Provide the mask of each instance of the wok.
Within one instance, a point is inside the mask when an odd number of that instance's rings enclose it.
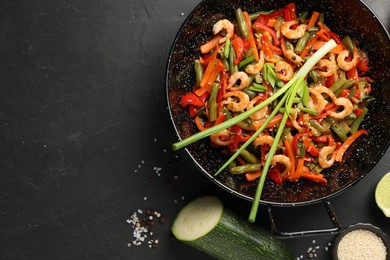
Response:
[[[366,176],[369,178],[369,173],[387,150],[390,142],[390,71],[388,67],[390,60],[390,41],[389,36],[384,27],[369,8],[362,2],[358,0],[339,1],[335,0],[309,0],[295,2],[297,11],[319,11],[325,13],[325,23],[334,31],[342,37],[348,35],[359,40],[359,46],[368,52],[370,60],[370,77],[375,80],[372,94],[376,99],[369,107],[369,112],[363,122],[362,127],[368,130],[369,134],[361,138],[350,147],[344,156],[345,161],[323,171],[328,181],[326,185],[304,180],[297,182],[286,182],[281,186],[267,180],[264,187],[260,203],[268,205],[285,206],[304,205],[326,200],[342,192]],[[189,15],[180,29],[174,42],[169,56],[166,74],[166,89],[169,112],[176,132],[180,140],[198,132],[197,128],[188,114],[187,109],[179,105],[181,95],[192,91],[194,79],[193,61],[199,54],[199,46],[212,36],[211,28],[214,23],[223,18],[234,19],[234,10],[239,7],[249,12],[276,9],[282,7],[292,1],[244,0],[203,0]],[[228,158],[210,147],[208,139],[206,138],[184,148],[198,168],[214,183],[229,192],[249,201],[253,200],[256,186],[246,187],[244,178],[224,172],[215,177],[213,175]]]

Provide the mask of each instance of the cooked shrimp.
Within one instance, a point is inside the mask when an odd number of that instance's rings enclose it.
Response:
[[[227,88],[233,91],[236,91],[241,90],[245,88],[247,84],[249,79],[248,75],[245,72],[239,71],[237,72],[236,72],[230,76],[229,81]],[[237,86],[235,86],[235,82],[236,84],[238,80],[240,84]]]
[[[309,99],[307,107],[314,110],[318,113],[321,113],[325,108],[327,103],[328,103],[322,95],[322,94],[313,88],[309,88],[309,91],[311,95],[310,94]]]
[[[328,77],[334,75],[334,74],[336,71],[336,69],[333,63],[328,59],[321,59],[317,64],[317,68],[318,74],[324,77]]]
[[[254,120],[259,120],[265,117],[268,113],[268,106],[265,106],[265,107],[256,112],[249,117]],[[256,104],[257,104],[259,100],[263,99],[264,98],[260,96],[257,96],[251,100],[248,104],[247,108],[245,109],[250,110]]]
[[[320,149],[318,159],[319,165],[323,168],[327,168],[331,167],[334,163],[335,159],[333,153],[335,148],[333,147],[335,146],[324,146],[324,147]]]
[[[250,100],[248,95],[245,93],[241,91],[230,91],[232,92],[228,92],[222,97],[226,98],[221,104],[226,105],[228,110],[235,112],[241,112],[245,110]]]
[[[233,139],[229,137],[231,137],[231,131],[225,129],[221,131],[210,135],[210,138],[211,142],[219,146],[225,146],[230,145],[233,141]]]
[[[358,50],[356,47],[354,48],[353,57],[351,61],[347,61],[346,59],[347,59],[350,53],[350,51],[348,50],[344,50],[339,53],[337,57],[337,64],[342,70],[347,71],[351,70],[351,69],[357,65],[359,58],[358,54]]]
[[[271,163],[273,164],[280,163],[284,165],[285,167],[284,171],[280,174],[283,175],[285,175],[289,173],[291,168],[291,162],[290,158],[284,155],[274,155],[272,159],[271,158]]]
[[[222,19],[215,23],[213,27],[213,31],[214,35],[217,34],[223,30],[225,30],[226,34],[225,37],[221,38],[219,41],[219,43],[223,43],[225,42],[227,38],[229,38],[233,35],[234,31],[234,26],[230,21],[226,19]]]
[[[321,85],[318,85],[314,87],[314,91],[315,90],[322,94],[323,93],[327,94],[332,100],[336,100],[337,97],[335,95],[330,89],[326,87]]]
[[[353,105],[351,101],[349,99],[341,97],[342,98],[338,98],[334,101],[336,105],[343,106],[344,109],[343,110],[339,112],[335,111],[330,113],[330,116],[336,119],[342,119],[349,115],[353,112]]]
[[[287,51],[286,49],[285,55],[289,60],[295,64],[299,65],[297,66],[302,66],[304,62],[304,60],[292,50],[288,49]]]
[[[275,68],[276,76],[280,79],[286,81],[290,80],[293,77],[294,73],[293,69],[291,66],[291,65],[284,61],[278,61],[275,66]]]
[[[257,62],[253,65],[251,64],[246,67],[245,71],[249,74],[258,74],[262,70],[264,63],[264,53],[262,49],[259,54],[259,58]]]
[[[298,22],[297,20],[294,20],[290,21],[284,21],[280,29],[282,34],[289,39],[297,39],[301,38],[304,34],[305,30],[306,30],[307,26],[306,24],[302,24],[298,26],[294,30],[290,29],[290,27],[296,24],[298,24]]]
[[[255,147],[260,146],[266,144],[270,145],[271,146],[274,141],[274,137],[271,136],[266,134],[261,133],[258,137],[257,136],[253,142],[253,144]]]
[[[291,120],[292,126],[298,130],[300,133],[303,130],[301,126],[298,124],[297,119],[298,115],[300,110],[297,108],[295,108],[293,114],[292,112]]]

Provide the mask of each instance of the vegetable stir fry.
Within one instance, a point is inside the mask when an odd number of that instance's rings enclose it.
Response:
[[[260,178],[255,200],[259,200],[263,183],[266,176],[280,186],[287,181],[297,181],[301,178],[320,183],[328,182],[321,171],[343,160],[344,153],[355,140],[363,134],[369,134],[366,130],[360,128],[361,123],[368,111],[367,106],[372,99],[370,95],[372,80],[366,75],[369,70],[368,54],[358,47],[360,43],[348,36],[341,38],[326,25],[323,14],[316,11],[297,13],[293,2],[280,9],[266,12],[249,13],[240,9],[235,10],[235,20],[222,19],[216,22],[212,29],[213,36],[209,41],[200,46],[200,56],[194,62],[195,82],[193,91],[181,97],[181,106],[187,107],[200,132],[173,145],[174,150],[207,136],[212,146],[231,156],[216,174],[228,167],[231,174],[244,176],[248,182],[256,181]]]

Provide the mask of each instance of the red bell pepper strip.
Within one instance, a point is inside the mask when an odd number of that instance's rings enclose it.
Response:
[[[195,117],[198,113],[199,112],[199,108],[193,105],[189,105],[189,113],[191,117]]]
[[[284,17],[285,21],[289,21],[298,19],[297,18],[296,13],[296,7],[294,3],[288,3],[284,8]]]
[[[274,182],[279,185],[282,185],[283,183],[283,181],[280,170],[276,168],[276,166],[268,170],[267,176]]]
[[[237,65],[241,60],[243,56],[245,50],[244,41],[241,37],[235,37],[231,42],[235,51],[236,55],[236,57],[234,61],[234,65]]]
[[[356,81],[358,80],[359,76],[358,77],[358,72],[356,66],[354,67],[348,71],[347,72],[347,77],[348,79],[352,79]]]
[[[358,108],[354,110],[354,112],[357,118],[358,117],[363,113],[363,110],[359,108]]]
[[[330,87],[335,81],[333,74],[332,76],[327,77],[325,82],[325,86],[328,87]]]
[[[275,30],[268,26],[259,22],[255,22],[253,25],[253,28],[259,31],[263,31],[269,32],[272,38],[273,42],[275,46],[279,46],[281,45],[281,41],[280,40],[276,35],[276,34]]]
[[[256,22],[258,23],[267,24],[270,19],[273,19],[278,17],[282,15],[281,14],[279,11],[274,11],[268,14],[260,14],[258,18],[255,20],[255,24]]]
[[[180,105],[184,107],[188,105],[192,105],[196,107],[200,107],[204,106],[205,102],[205,98],[204,100],[203,96],[199,97],[193,93],[189,93],[182,96],[180,101]]]

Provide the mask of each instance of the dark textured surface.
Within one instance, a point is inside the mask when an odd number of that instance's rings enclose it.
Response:
[[[12,1],[8,0],[0,2],[0,89],[0,259],[206,259],[203,254],[171,238],[169,228],[175,214],[189,199],[202,194],[217,194],[224,198],[246,217],[250,204],[220,190],[196,169],[183,151],[171,152],[170,145],[177,139],[168,115],[164,86],[166,61],[174,38],[185,18],[200,1],[152,1]],[[389,150],[368,177],[332,200],[332,204],[343,226],[360,222],[368,222],[377,226],[390,235],[389,221],[376,207],[373,196],[376,183],[390,168],[390,155]],[[133,210],[155,208],[167,217],[165,224],[156,224],[153,229],[159,241],[157,248],[151,250],[146,242],[139,246],[128,246],[133,240],[133,231],[126,221]],[[291,230],[318,227],[329,224],[322,204],[296,208],[278,208],[274,211],[282,228]],[[330,259],[330,253],[325,249],[335,236],[321,236],[285,240],[298,256],[307,257],[307,249],[319,246],[316,252],[319,259]],[[389,1],[366,0],[389,30]],[[268,229],[268,221],[262,206],[257,225]]]

